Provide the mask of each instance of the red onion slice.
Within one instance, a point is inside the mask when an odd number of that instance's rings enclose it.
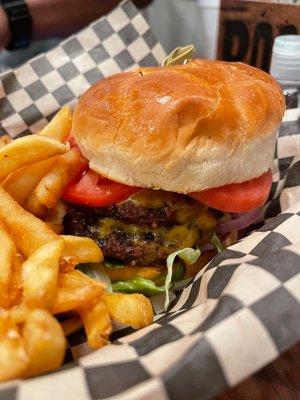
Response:
[[[222,236],[229,232],[237,230],[238,231],[247,227],[254,223],[258,222],[263,217],[262,213],[260,209],[256,209],[248,213],[246,213],[238,217],[239,218],[232,219],[217,226],[216,231],[220,236]]]
[[[215,247],[212,243],[208,242],[204,244],[201,247],[201,251],[203,251],[203,252],[215,250]]]

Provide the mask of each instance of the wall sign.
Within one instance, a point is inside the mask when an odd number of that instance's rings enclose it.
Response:
[[[270,66],[273,42],[276,36],[284,34],[300,34],[300,5],[292,4],[285,4],[262,1],[226,0],[221,1],[220,23],[218,43],[218,58],[229,61],[242,61],[268,71]]]

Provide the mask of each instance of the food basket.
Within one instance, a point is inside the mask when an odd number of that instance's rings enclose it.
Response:
[[[0,398],[7,400],[98,399],[210,399],[224,390],[237,384],[276,358],[300,339],[300,109],[287,110],[278,135],[277,147],[273,166],[273,183],[269,200],[264,209],[264,221],[237,243],[216,256],[172,302],[167,313],[162,312],[162,299],[156,298],[154,303],[156,313],[154,323],[146,328],[136,331],[128,327],[113,332],[111,344],[96,351],[88,350],[83,330],[69,336],[65,363],[60,370],[37,378],[0,383]],[[151,32],[144,18],[130,1],[124,1],[108,15],[99,19],[77,34],[68,38],[55,48],[0,76],[0,110],[1,134],[8,134],[15,138],[39,131],[62,105],[69,104],[74,105],[79,96],[98,80],[111,74],[141,66],[158,65],[166,54]]]

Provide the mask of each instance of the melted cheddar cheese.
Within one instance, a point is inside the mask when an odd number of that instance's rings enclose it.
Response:
[[[121,231],[137,238],[135,240],[158,240],[169,250],[187,247],[193,247],[209,240],[214,229],[217,223],[216,218],[209,213],[206,207],[195,201],[187,198],[184,196],[162,191],[144,190],[130,198],[138,207],[157,208],[167,205],[175,211],[174,216],[174,225],[170,227],[163,226],[153,227],[145,225],[139,225],[127,223],[116,219],[107,217],[99,220],[98,231],[99,237],[104,237],[116,231]]]

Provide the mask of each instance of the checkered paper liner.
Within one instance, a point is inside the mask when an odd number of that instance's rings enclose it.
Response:
[[[162,60],[165,54],[161,46],[152,34],[146,21],[131,2],[125,1],[105,18],[101,18],[77,34],[72,36],[53,49],[33,59],[14,71],[9,71],[0,76],[0,118],[2,130],[14,137],[39,131],[62,105],[75,103],[79,96],[97,81],[109,75],[139,66],[155,65]]]
[[[300,109],[288,110],[279,132],[273,171],[273,183],[269,202],[265,208],[265,223],[255,231],[214,258],[173,301],[168,313],[162,313],[162,298],[153,299],[156,313],[153,325],[138,331],[127,328],[115,332],[112,336],[112,344],[93,352],[87,347],[83,330],[69,336],[65,364],[60,370],[37,378],[0,384],[0,400],[73,399],[172,399],[210,399],[228,387],[233,386],[276,358],[300,339]],[[56,48],[34,59],[17,69],[0,76],[0,116],[2,131],[16,137],[38,131],[64,103],[74,104],[79,96],[94,82],[108,75],[140,65],[156,65],[165,57],[163,49],[153,36],[145,20],[130,1],[125,1],[106,17],[98,20],[77,34],[64,41]]]

